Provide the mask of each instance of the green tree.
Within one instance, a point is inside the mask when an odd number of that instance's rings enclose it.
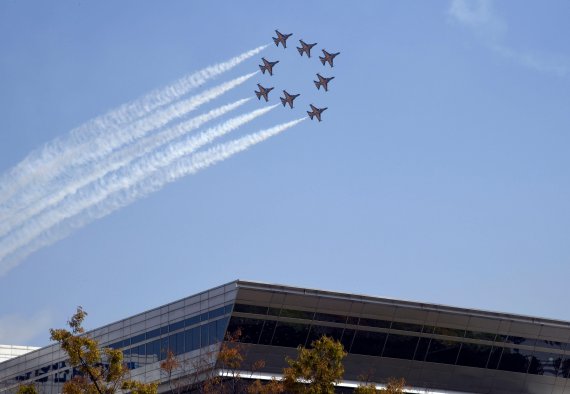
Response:
[[[238,329],[236,332],[226,335],[225,341],[220,344],[218,350],[209,354],[202,355],[188,365],[188,360],[180,360],[169,350],[165,359],[160,365],[162,375],[166,377],[171,393],[176,394],[195,392],[202,394],[278,394],[283,392],[283,386],[281,382],[275,379],[265,383],[258,380],[252,382],[250,377],[265,366],[265,361],[257,360],[250,364],[246,364],[247,354],[247,345],[239,341],[242,332]],[[224,371],[223,377],[217,372]]]
[[[367,383],[365,384],[361,384],[354,390],[354,394],[377,394],[378,392],[375,385],[371,383]]]
[[[307,349],[299,346],[297,360],[287,359],[289,367],[284,369],[284,385],[287,392],[303,394],[334,394],[334,384],[339,382],[342,378],[344,371],[343,360],[347,353],[345,352],[341,343],[327,336],[323,336],[311,344],[311,348]]]
[[[390,378],[387,383],[386,388],[379,390],[376,389],[376,385],[372,383],[365,383],[360,385],[355,389],[354,393],[357,394],[404,394],[404,391],[406,383],[403,378],[398,379]]]
[[[38,394],[38,391],[35,385],[33,384],[23,384],[19,386],[17,390],[17,394]]]
[[[394,378],[390,378],[388,381],[387,386],[386,388],[382,390],[382,394],[404,394],[404,391],[406,383],[404,379],[402,378],[398,379]]]
[[[71,366],[76,368],[82,374],[65,383],[62,390],[64,394],[113,394],[123,389],[134,394],[157,394],[157,383],[146,384],[130,380],[128,368],[123,364],[123,355],[121,350],[108,348],[100,348],[98,341],[85,334],[82,324],[87,314],[82,308],[78,307],[68,324],[71,331],[64,329],[50,329],[50,339],[59,343],[62,349],[67,353]]]

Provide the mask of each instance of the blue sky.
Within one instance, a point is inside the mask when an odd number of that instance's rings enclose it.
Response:
[[[235,131],[227,140],[303,116],[309,102],[328,107],[321,123],[307,121],[203,171],[171,183],[160,190],[78,230],[62,240],[33,253],[0,278],[0,343],[42,345],[48,343],[48,327],[61,327],[79,304],[91,314],[86,325],[95,327],[238,278],[407,299],[570,320],[565,301],[567,278],[570,273],[570,154],[570,54],[569,2],[457,1],[294,2],[285,7],[276,2],[186,1],[157,2],[9,1],[0,2],[0,172],[5,173],[37,148],[95,117],[188,74],[270,42],[275,29],[293,33],[286,50],[272,46],[207,84],[205,89],[256,70],[261,56],[279,60],[274,77],[259,74],[197,111],[196,115],[243,97],[252,97],[256,82],[276,87],[269,104],[276,104],[282,89],[301,94],[294,110],[279,108]],[[328,93],[316,90],[311,82],[316,72],[335,76]],[[322,48],[340,52],[333,69],[321,65],[316,58]],[[300,57],[294,47],[300,39],[318,43],[310,60]],[[254,99],[236,113],[244,113],[268,105]]]

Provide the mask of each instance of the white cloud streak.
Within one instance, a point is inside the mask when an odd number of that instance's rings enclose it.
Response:
[[[17,211],[33,203],[46,194],[56,191],[60,182],[72,176],[73,169],[85,164],[89,165],[103,158],[114,150],[130,143],[161,127],[165,126],[170,122],[186,115],[204,104],[217,98],[223,94],[245,82],[258,72],[257,71],[226,82],[186,99],[178,101],[165,108],[156,111],[150,115],[111,132],[103,133],[92,139],[87,139],[78,145],[75,141],[68,144],[60,144],[58,154],[52,153],[53,157],[43,164],[35,163],[38,167],[34,175],[43,175],[27,187],[20,188],[10,201],[0,205],[0,219],[11,216]]]
[[[564,77],[570,74],[570,56],[564,56],[541,53],[525,50],[518,50],[503,44],[505,34],[507,30],[507,25],[505,21],[498,16],[494,9],[492,0],[452,0],[448,9],[448,14],[453,21],[468,28],[477,36],[481,39],[484,45],[495,53],[519,65],[541,72],[562,77]]]
[[[39,335],[46,333],[52,324],[52,314],[47,310],[42,310],[29,317],[25,317],[15,314],[0,316],[0,343],[4,344],[25,346],[32,340]]]
[[[159,108],[172,103],[209,80],[231,69],[265,49],[267,44],[241,54],[227,61],[210,66],[186,76],[163,88],[154,91],[138,99],[124,105],[101,116],[97,117],[74,129],[65,137],[59,138],[32,152],[17,165],[0,176],[0,204],[6,201],[23,188],[35,181],[43,179],[46,173],[45,167],[48,167],[47,174],[51,173],[49,162],[61,160],[62,153],[67,153],[77,148],[83,151],[91,145],[93,140],[98,140],[102,135],[106,136],[120,129],[125,125],[146,116]],[[2,213],[0,209],[0,219]]]
[[[246,98],[214,109],[206,113],[187,120],[148,136],[137,140],[121,149],[116,150],[94,162],[77,168],[73,171],[69,171],[64,179],[51,185],[49,191],[45,191],[26,207],[16,212],[0,223],[0,237],[15,229],[20,225],[44,210],[59,203],[67,197],[76,193],[82,188],[112,172],[124,167],[137,158],[144,156],[164,145],[177,139],[200,127],[205,123],[213,120],[241,106],[251,99]]]
[[[154,173],[161,173],[162,168],[167,167],[180,158],[190,154],[201,147],[268,112],[278,105],[273,105],[231,119],[198,135],[170,145],[149,155],[143,157],[120,170],[102,178],[62,200],[57,206],[31,219],[20,228],[0,241],[0,275],[5,274],[27,256],[40,248],[51,244],[71,234],[74,230],[110,213],[126,204],[120,192],[126,190],[139,190],[139,192],[131,193],[127,199],[130,203],[158,189],[150,188],[141,188],[140,184]],[[261,137],[267,138],[297,123],[290,122],[284,125],[249,136],[249,141],[260,141]]]

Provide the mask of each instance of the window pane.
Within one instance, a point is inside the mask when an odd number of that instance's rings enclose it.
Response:
[[[392,322],[391,329],[406,331],[419,332],[423,331],[422,330],[422,325],[407,323],[396,322]]]
[[[209,329],[207,324],[200,326],[201,332],[201,347],[204,347],[208,345],[209,343]]]
[[[200,321],[200,315],[189,318],[185,320],[185,326],[188,327],[199,323]]]
[[[503,351],[498,368],[498,369],[508,371],[526,373],[528,369],[529,365],[530,357],[519,349],[504,348]]]
[[[416,337],[403,335],[389,334],[386,343],[382,356],[385,357],[397,358],[406,359],[413,359],[419,337]]]
[[[535,352],[531,358],[528,373],[532,374],[550,376],[558,376],[558,371],[562,363],[562,355],[540,352]]]
[[[175,331],[184,327],[184,321],[180,321],[169,325],[169,332],[171,332]]]
[[[141,342],[145,340],[145,334],[141,334],[131,338],[131,345],[135,345],[133,344],[137,343]]]
[[[176,338],[176,342],[175,353],[176,355],[184,353],[184,332],[180,332],[180,333],[175,334]]]
[[[340,341],[343,332],[342,328],[322,326],[311,326],[311,327],[307,343],[310,346],[313,341],[317,340],[323,336],[331,337],[336,340]]]
[[[169,349],[169,341],[168,337],[166,337],[159,340],[161,341],[160,346],[160,360],[164,360],[166,357],[167,352]]]
[[[352,329],[345,329],[342,336],[341,342],[346,352],[350,352],[352,343],[356,330]]]
[[[333,314],[323,313],[316,313],[315,316],[315,320],[330,322],[341,323],[345,323],[347,319],[347,317],[345,316]]]
[[[379,333],[366,331],[357,331],[351,350],[351,353],[359,354],[376,356],[380,356],[382,352],[387,335],[388,334],[383,333]]]
[[[309,326],[304,324],[297,324],[293,323],[279,322],[276,327],[275,332],[272,343],[275,346],[296,347],[300,345],[304,347],[306,342]]]
[[[280,312],[280,308],[269,307],[268,310],[268,315],[277,316],[279,316]]]
[[[314,315],[314,312],[302,311],[298,310],[286,309],[282,309],[280,315],[282,317],[296,318],[301,319],[312,320]]]
[[[193,327],[195,328],[191,329],[192,335],[192,349],[195,350],[200,348],[201,347],[200,334],[200,327]]]
[[[549,348],[561,350],[565,350],[566,344],[561,342],[546,340],[537,340],[536,342],[536,346],[539,347]]]
[[[276,325],[276,321],[267,320],[266,322],[265,320],[263,327],[259,341],[259,344],[269,345],[271,342],[274,332]]]
[[[217,342],[217,334],[216,321],[212,321],[206,326],[208,326],[209,336],[209,344],[211,345]]]
[[[417,360],[424,361],[426,356],[427,350],[431,339],[427,338],[421,337],[418,343],[417,349],[414,356],[414,360]]]
[[[503,349],[502,347],[493,347],[493,348],[490,355],[487,367],[489,369],[496,369],[498,365]]]
[[[153,330],[152,330],[146,333],[145,337],[146,339],[150,339],[156,337],[160,335],[160,328],[158,328]]]
[[[492,348],[492,346],[466,343],[463,343],[459,354],[458,363],[460,365],[483,368],[485,368],[487,364]]]
[[[465,330],[442,327],[435,327],[434,332],[434,334],[450,336],[454,336],[463,337],[465,332]]]
[[[223,307],[219,307],[221,308],[218,308],[208,312],[209,319],[213,319],[217,317],[223,316],[225,312],[225,308]]]
[[[510,343],[518,345],[534,346],[536,342],[536,339],[531,338],[527,338],[515,336],[508,336],[506,340],[507,343]]]
[[[216,328],[217,332],[216,334],[218,341],[220,341],[224,340],[228,322],[228,317],[217,320],[216,321]]]
[[[465,338],[477,339],[481,340],[494,341],[496,335],[492,333],[481,332],[475,331],[466,331],[465,336]]]
[[[391,322],[383,320],[372,319],[364,318],[360,318],[359,323],[360,326],[376,327],[381,328],[389,328]]]
[[[570,358],[567,357],[569,356],[564,356],[564,358],[562,361],[558,371],[558,376],[561,376],[565,378],[569,378],[570,376]]]
[[[460,346],[460,342],[441,340],[432,338],[426,357],[426,361],[433,362],[451,364],[455,364],[459,350]]]
[[[433,333],[433,332],[435,328],[434,326],[426,325],[424,325],[421,332],[429,334]]]
[[[240,304],[236,304],[234,310],[236,312],[259,314],[265,315],[267,312],[268,308],[263,306],[259,306]]]
[[[232,317],[229,324],[228,329],[229,335],[236,336],[239,332],[239,341],[249,343],[258,343],[261,332],[263,325],[263,320],[257,319],[248,318]]]
[[[155,357],[155,360],[158,360],[160,356],[160,340],[156,340],[146,344],[146,354]]]

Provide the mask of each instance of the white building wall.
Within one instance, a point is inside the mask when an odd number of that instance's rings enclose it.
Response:
[[[32,351],[38,349],[38,347],[25,346],[7,345],[0,345],[0,363],[2,362],[18,356],[23,355]]]

